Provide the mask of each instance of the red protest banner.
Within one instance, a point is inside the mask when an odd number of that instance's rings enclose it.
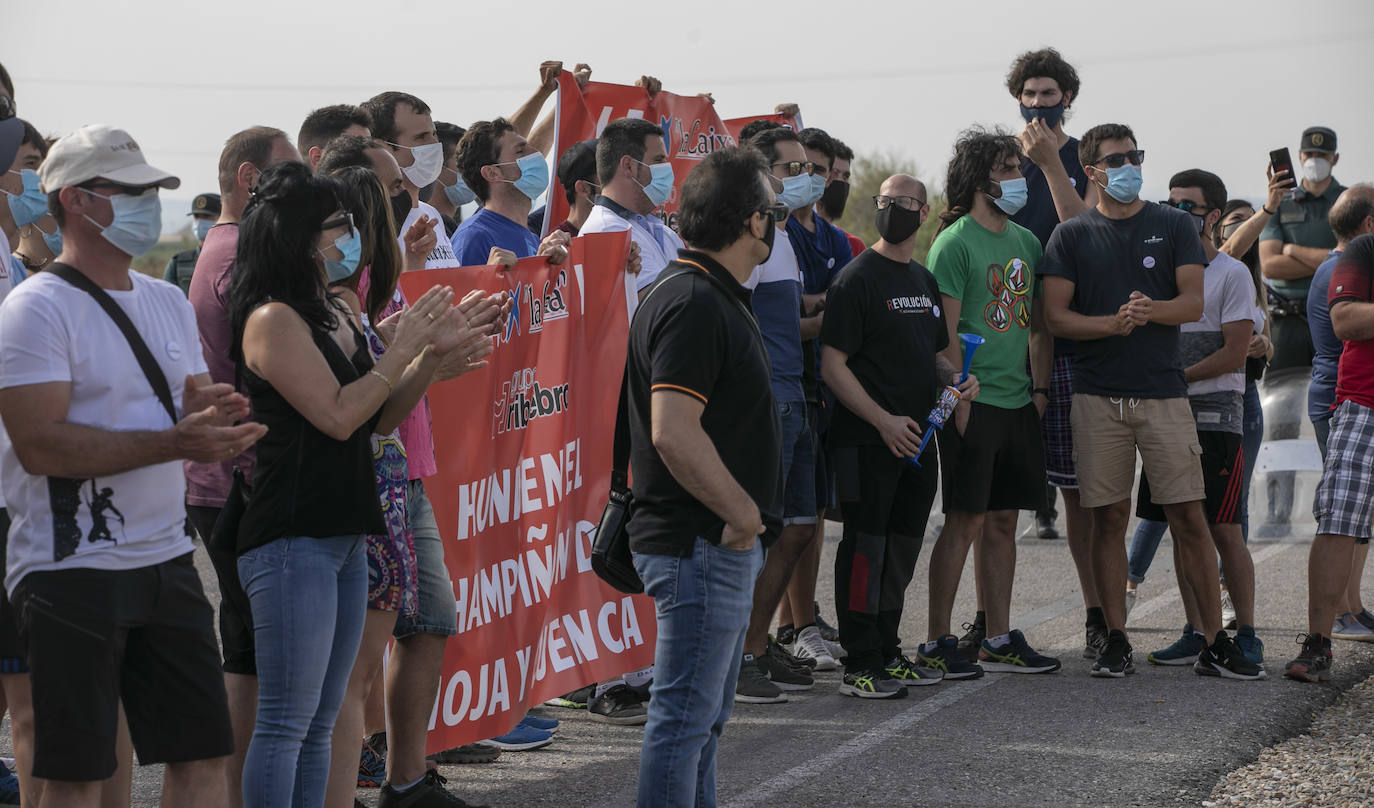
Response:
[[[757,120],[769,120],[799,132],[803,127],[800,114],[794,115],[775,114],[769,114],[743,117],[724,120],[724,123],[738,142],[740,131],[748,124]]]
[[[438,473],[424,481],[436,515],[457,603],[458,635],[448,643],[427,746],[430,753],[508,732],[531,706],[590,683],[651,664],[656,634],[654,603],[645,596],[625,596],[602,582],[589,565],[592,537],[609,489],[613,435],[628,334],[623,275],[629,247],[628,234],[614,232],[573,239],[566,264],[552,267],[542,256],[521,260],[508,272],[491,266],[405,272],[400,285],[412,301],[434,285],[451,285],[461,295],[472,289],[511,292],[516,302],[488,367],[429,389]]]
[[[651,100],[645,88],[600,82],[590,82],[581,90],[569,71],[563,71],[559,79],[555,113],[554,166],[565,150],[578,142],[597,136],[609,122],[626,117],[641,118],[657,124],[663,133],[666,150],[674,169],[674,191],[657,213],[675,230],[678,190],[688,174],[696,164],[714,151],[735,144],[734,137],[706,98],[659,92]],[[569,206],[560,188],[548,195],[544,229],[545,233],[567,218]]]

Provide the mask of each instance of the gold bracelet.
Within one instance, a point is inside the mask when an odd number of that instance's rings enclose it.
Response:
[[[393,391],[393,386],[391,381],[382,373],[375,369],[370,369],[368,372],[369,375],[374,376],[382,381],[386,386],[389,393]]]

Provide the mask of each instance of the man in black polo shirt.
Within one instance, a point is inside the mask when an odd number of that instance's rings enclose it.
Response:
[[[906,688],[940,680],[940,672],[922,669],[902,655],[898,635],[905,590],[913,575],[938,481],[937,451],[933,439],[916,465],[909,460],[917,454],[926,417],[945,385],[955,383],[955,372],[938,353],[950,344],[937,282],[926,268],[911,260],[919,227],[929,210],[925,185],[909,175],[896,175],[885,180],[876,199],[877,244],[852,261],[831,284],[821,334],[823,379],[838,400],[828,437],[844,525],[835,565],[835,590],[841,642],[847,658],[840,693],[865,698],[901,698]],[[976,396],[977,380],[971,376],[959,387],[966,400]]]
[[[771,252],[775,222],[787,213],[775,205],[762,156],[753,150],[729,148],[714,153],[695,168],[682,187],[678,211],[681,236],[688,245],[645,293],[631,327],[627,367],[634,511],[628,527],[635,565],[657,607],[658,625],[654,680],[640,764],[638,808],[714,805],[717,742],[731,713],[756,578],[763,565],[764,547],[781,528],[781,429],[763,341],[749,308],[750,296],[742,285]]]

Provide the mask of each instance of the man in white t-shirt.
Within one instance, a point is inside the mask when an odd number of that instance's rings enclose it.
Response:
[[[222,805],[226,791],[222,760],[233,746],[210,608],[191,559],[192,543],[187,533],[182,462],[234,458],[266,432],[260,424],[230,425],[248,412],[248,401],[226,384],[213,384],[204,364],[192,307],[176,287],[130,270],[131,259],[152,247],[161,232],[158,188],[178,188],[180,180],[147,164],[136,142],[123,130],[94,124],[55,142],[40,172],[49,207],[64,235],[64,249],[52,267],[15,290],[0,307],[0,412],[9,436],[0,445],[0,476],[11,516],[6,575],[31,669],[35,725],[34,776],[46,780],[44,805],[97,806],[100,781],[115,772],[116,697],[121,699],[140,762],[165,762],[164,803],[181,805]],[[160,378],[149,380],[121,328],[95,297],[109,297],[145,343]],[[154,385],[162,381],[171,391],[165,406]],[[76,282],[94,284],[90,294]]]
[[[638,293],[649,286],[684,246],[682,240],[653,213],[673,193],[673,177],[661,129],[644,119],[625,118],[610,122],[598,137],[596,154],[597,172],[602,189],[578,235],[629,231],[638,251],[640,267],[637,274],[626,275],[627,307],[632,315],[638,301]]]

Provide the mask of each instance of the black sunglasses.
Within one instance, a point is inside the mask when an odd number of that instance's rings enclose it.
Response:
[[[0,95],[0,120],[6,120],[17,116],[17,106],[15,101],[7,95]]]
[[[876,209],[881,210],[885,209],[894,204],[903,209],[913,211],[918,211],[925,207],[927,201],[911,196],[896,196],[878,195],[873,197]]]
[[[809,175],[813,173],[816,167],[814,163],[810,162],[789,161],[770,164],[770,168],[775,168],[781,166],[785,168],[788,177],[794,177],[803,174]]]
[[[1170,200],[1162,200],[1158,203],[1163,206],[1167,206],[1175,208],[1191,214],[1204,214],[1210,210],[1203,204],[1196,203],[1191,200],[1182,200],[1177,202]]]
[[[1105,162],[1108,168],[1118,168],[1124,165],[1128,161],[1135,166],[1140,166],[1143,162],[1145,151],[1136,149],[1123,153],[1116,153],[1105,155],[1092,163],[1094,165]]]
[[[352,229],[354,225],[354,221],[351,213],[346,212],[341,215],[325,221],[320,227],[321,232],[341,227],[346,226]]]
[[[87,190],[98,188],[105,188],[114,190],[124,195],[135,197],[140,196],[150,191],[156,192],[159,187],[158,185],[143,186],[139,187],[104,181],[93,181],[77,186]]]
[[[784,222],[787,218],[790,212],[786,205],[782,203],[773,203],[775,204],[763,206],[756,212],[770,218],[775,224]]]

